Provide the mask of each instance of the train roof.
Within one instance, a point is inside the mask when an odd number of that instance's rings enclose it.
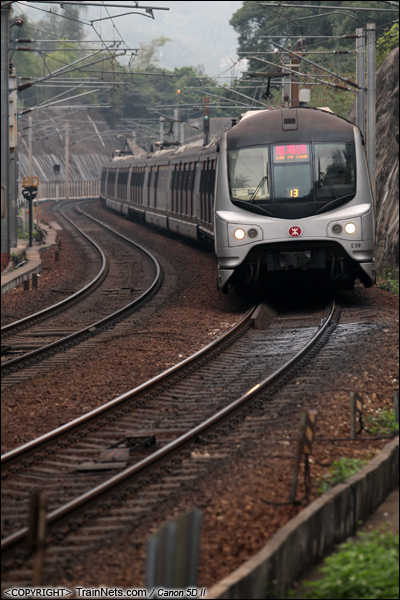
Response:
[[[201,160],[201,156],[205,158],[211,154],[215,154],[217,150],[217,139],[213,139],[206,147],[201,140],[189,144],[185,144],[177,148],[170,148],[160,149],[153,153],[141,152],[137,154],[123,155],[118,155],[108,162],[104,167],[123,168],[127,168],[133,166],[141,167],[145,165],[159,165],[180,162],[184,159]]]
[[[237,125],[227,132],[228,148],[233,149],[242,147],[272,143],[278,143],[284,141],[299,142],[310,141],[333,142],[337,141],[346,142],[354,141],[354,124],[326,110],[302,107],[297,108],[266,110],[253,112],[243,118]]]

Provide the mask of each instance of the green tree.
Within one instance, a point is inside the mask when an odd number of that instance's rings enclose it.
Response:
[[[159,70],[159,55],[160,49],[164,47],[167,42],[172,41],[168,37],[162,36],[153,40],[148,44],[141,43],[139,46],[139,52],[133,63],[134,70],[140,71],[153,70]]]
[[[84,41],[85,36],[84,27],[85,25],[81,19],[82,15],[87,9],[84,5],[80,6],[72,6],[62,5],[59,9],[52,7],[52,11],[50,14],[39,21],[36,27],[36,37],[43,39],[44,35],[49,39],[60,40],[59,39]]]
[[[231,18],[230,23],[239,35],[239,51],[246,53],[249,60],[249,71],[267,71],[275,69],[266,60],[278,67],[283,65],[283,51],[273,44],[276,42],[281,46],[289,47],[288,36],[293,49],[297,40],[305,36],[313,36],[305,39],[305,58],[338,74],[355,79],[355,38],[344,39],[343,35],[354,35],[356,28],[365,28],[367,23],[375,23],[378,38],[383,35],[388,24],[398,17],[396,12],[378,12],[374,9],[391,9],[380,2],[336,1],[333,9],[331,1],[307,2],[308,8],[302,8],[299,2],[287,0],[289,7],[249,1],[243,2],[242,6]],[[314,99],[312,103],[321,105],[324,96],[334,96],[335,104],[341,106],[343,101],[337,102],[336,99],[347,98],[345,105],[351,104],[351,94],[323,86],[326,91],[316,90],[312,87]],[[304,60],[300,65],[300,71],[305,73],[325,75],[324,71],[320,71]],[[331,39],[314,36],[335,36]],[[344,107],[340,114],[346,114]],[[360,12],[360,8],[369,8]],[[348,11],[349,6],[355,11]]]
[[[395,23],[388,32],[387,32],[378,40],[377,45],[377,49],[376,66],[379,67],[383,62],[387,55],[395,48],[399,45],[399,24]]]
[[[68,65],[84,55],[80,42],[84,40],[84,25],[80,19],[80,13],[87,9],[83,7],[66,7],[58,12],[54,12],[42,19],[37,23],[33,23],[26,15],[22,14],[23,26],[10,28],[11,48],[11,60],[14,64],[19,83],[23,83],[25,79],[29,78],[34,81],[46,76],[55,71]],[[30,107],[46,101],[50,101],[55,92],[52,88],[34,86],[23,90],[19,92],[19,100],[23,107]],[[19,38],[35,40],[33,42],[21,44],[15,41]],[[80,72],[72,72],[62,77],[70,78],[76,77]],[[81,72],[80,76],[84,79],[88,77]],[[21,47],[31,51],[20,51]],[[78,40],[75,42],[69,42],[65,40]]]

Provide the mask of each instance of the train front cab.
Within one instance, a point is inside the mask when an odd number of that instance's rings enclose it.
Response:
[[[292,110],[275,112],[271,126],[271,115],[259,114],[249,118],[258,120],[250,130],[253,135],[246,141],[246,123],[242,124],[241,130],[229,141],[230,132],[222,136],[218,171],[215,219],[215,248],[218,259],[218,289],[226,290],[228,282],[238,286],[256,283],[271,272],[295,270],[323,270],[339,287],[350,289],[358,277],[367,287],[375,282],[374,250],[375,242],[375,229],[372,194],[362,141],[358,128],[337,117],[333,121],[338,130],[326,133],[326,128],[332,125],[332,117],[317,116],[316,131],[312,132],[311,126],[315,119],[315,113],[303,113],[295,129],[286,131],[280,126],[280,120],[297,121],[299,115]],[[279,180],[284,176],[275,169],[278,152],[285,153],[296,147],[304,153],[300,159],[311,173],[322,172],[322,162],[315,160],[317,145],[332,145],[334,156],[336,143],[340,150],[345,143],[354,145],[354,191],[349,201],[343,201],[335,195],[321,210],[316,210],[311,203],[297,203],[289,198],[286,202],[273,202]],[[249,152],[248,171],[243,172],[247,157],[242,151],[248,148],[264,149],[268,146],[268,170],[259,172],[256,161],[257,155]],[[287,194],[302,196],[301,186],[291,183],[287,187]],[[242,171],[236,181],[233,163],[239,156]],[[308,145],[304,150],[301,130],[306,132]],[[315,181],[310,193],[317,194]],[[324,184],[329,187],[333,185],[328,181]],[[307,123],[308,114],[313,118]],[[292,167],[291,174],[297,172]]]

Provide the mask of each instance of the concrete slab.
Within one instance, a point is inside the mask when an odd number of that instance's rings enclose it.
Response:
[[[393,491],[387,498],[385,502],[379,506],[377,510],[368,518],[358,531],[369,531],[374,528],[378,530],[382,529],[386,531],[386,529],[394,534],[399,533],[399,487],[397,490]]]

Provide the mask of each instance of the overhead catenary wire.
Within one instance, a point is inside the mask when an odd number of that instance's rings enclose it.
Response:
[[[335,84],[330,82],[326,80],[323,80],[316,76],[315,75],[303,73],[299,71],[295,71],[289,68],[290,67],[285,67],[285,73],[294,75],[295,76],[310,78],[316,81],[325,85],[346,91],[351,92],[355,92],[356,90],[339,84]],[[275,63],[257,57],[253,57],[255,59],[268,64],[276,67]]]
[[[288,53],[314,66],[316,66],[326,72],[338,78],[348,84],[358,89],[357,83],[348,78],[343,77],[320,65],[318,65],[312,61],[303,57],[301,53],[298,53],[292,50],[288,50]],[[280,48],[283,49],[286,49],[276,42],[271,42]]]
[[[396,9],[372,8],[374,9],[356,6],[347,7],[343,6],[336,6],[316,5],[300,4],[297,2],[293,4],[285,4],[281,2],[278,4],[269,4],[265,2],[258,2],[259,5],[264,7],[269,8],[273,6],[280,7],[284,7],[293,9],[304,8],[310,8],[320,10],[327,10],[334,9],[345,10],[360,12],[372,12],[370,11],[379,12],[394,12]],[[394,5],[398,7],[398,3]]]

